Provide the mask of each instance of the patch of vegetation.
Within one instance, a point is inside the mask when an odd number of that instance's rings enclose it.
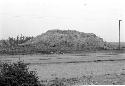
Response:
[[[69,79],[65,78],[56,78],[51,80],[47,80],[43,81],[43,80],[40,82],[44,83],[45,86],[67,86],[82,85],[125,85],[125,73],[120,73],[122,74],[115,74],[101,75],[96,75],[96,76],[92,74],[93,75],[89,74],[91,75],[85,75],[81,77],[67,78]]]
[[[0,40],[0,47],[11,47],[9,48],[15,47],[28,41],[32,39],[33,39],[33,37],[23,36],[21,33],[21,36],[18,36],[14,38],[15,37],[9,37],[8,39],[4,40]]]
[[[28,71],[28,69],[27,64],[26,64],[21,61],[20,61],[16,63],[2,63],[0,66],[0,86],[41,86],[37,76],[36,77],[36,73],[33,71]]]
[[[97,82],[93,80],[93,76],[89,75],[91,76],[85,76],[73,78],[67,78],[69,79],[65,78],[59,78],[57,77],[51,80],[45,81],[42,80],[41,82],[44,83],[45,86],[67,86],[80,85],[94,85],[99,84]]]

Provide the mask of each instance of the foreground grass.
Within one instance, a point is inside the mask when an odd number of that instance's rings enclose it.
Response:
[[[57,77],[53,79],[45,80],[40,80],[35,71],[29,71],[27,65],[28,64],[26,64],[21,61],[20,61],[16,63],[1,63],[0,66],[0,86],[64,86],[81,85],[124,85],[125,83],[125,74],[124,72],[119,74],[113,74],[97,75],[92,75],[94,74],[87,75],[83,75],[82,77],[66,78],[59,78]]]
[[[95,76],[93,75],[89,75],[80,77],[70,78],[69,79],[63,78],[57,78],[49,80],[41,80],[42,85],[47,86],[66,86],[81,85],[125,85],[125,74],[123,73],[119,74],[108,74]]]

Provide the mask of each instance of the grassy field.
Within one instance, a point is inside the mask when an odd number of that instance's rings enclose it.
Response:
[[[40,80],[51,80],[56,78],[57,77],[61,79],[61,80],[65,78],[65,79],[69,79],[72,82],[70,79],[76,78],[75,79],[79,85],[80,83],[81,85],[83,78],[83,76],[92,76],[92,79],[99,84],[111,84],[113,83],[118,84],[124,84],[125,78],[123,77],[125,73],[125,53],[113,52],[103,52],[89,53],[85,52],[87,53],[64,54],[60,55],[56,54],[46,55],[9,55],[1,55],[0,57],[0,61],[5,62],[15,62],[19,60],[19,59],[24,61],[24,62],[29,64],[29,70],[33,70],[37,72],[38,75]],[[118,81],[123,81],[120,83],[120,82],[118,83]]]

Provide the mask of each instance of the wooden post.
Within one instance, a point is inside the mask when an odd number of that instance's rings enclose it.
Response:
[[[120,21],[121,21],[123,20],[119,20],[119,51],[120,49]]]

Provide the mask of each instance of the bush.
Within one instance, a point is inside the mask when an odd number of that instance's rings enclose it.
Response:
[[[9,63],[5,63],[1,64],[0,69],[0,86],[40,86],[40,82],[38,81],[38,77],[37,77],[35,72],[33,71],[28,71],[28,69],[27,64],[26,64],[21,61],[20,61],[16,63],[11,63],[13,64]]]

